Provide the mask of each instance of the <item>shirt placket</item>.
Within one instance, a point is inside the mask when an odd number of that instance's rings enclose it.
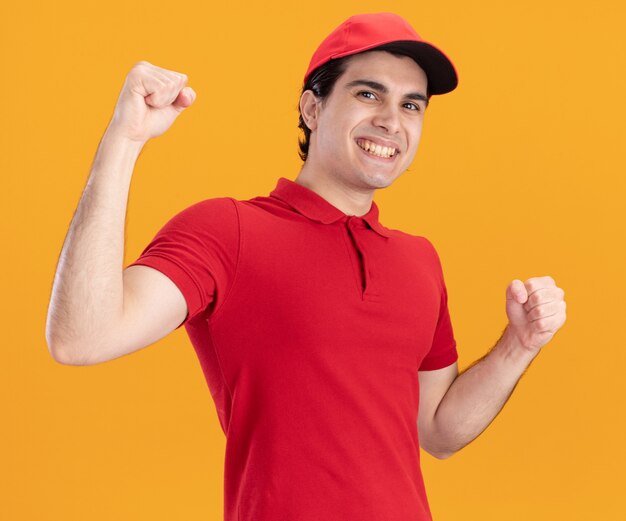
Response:
[[[377,300],[378,295],[372,283],[372,258],[368,251],[366,246],[368,233],[376,233],[367,228],[362,218],[355,216],[349,216],[346,221],[345,226],[347,232],[349,245],[352,249],[353,268],[356,276],[360,300]]]

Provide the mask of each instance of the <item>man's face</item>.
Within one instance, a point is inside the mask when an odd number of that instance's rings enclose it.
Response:
[[[427,76],[414,60],[406,56],[399,57],[383,51],[373,51],[351,57],[344,74],[337,80],[331,93],[318,109],[316,125],[311,137],[311,147],[317,167],[333,177],[339,176],[344,183],[357,188],[375,189],[387,187],[408,168],[414,158],[420,139],[426,103]]]

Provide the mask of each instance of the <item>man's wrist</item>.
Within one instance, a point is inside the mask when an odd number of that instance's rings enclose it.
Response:
[[[109,125],[106,130],[102,138],[102,142],[112,143],[119,147],[123,147],[126,149],[136,151],[137,153],[143,148],[146,143],[145,141],[140,141],[132,139],[116,129],[113,125]]]
[[[128,138],[120,134],[109,128],[107,128],[99,144],[94,160],[94,168],[109,171],[123,172],[124,175],[132,173],[135,164],[145,144]]]
[[[524,368],[528,367],[535,357],[539,354],[540,350],[536,350],[525,347],[519,338],[509,324],[506,328],[500,340],[494,350],[502,362],[510,366],[514,366]]]

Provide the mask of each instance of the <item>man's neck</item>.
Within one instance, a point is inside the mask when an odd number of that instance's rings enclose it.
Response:
[[[294,182],[297,183],[311,190],[319,195],[332,205],[348,215],[362,216],[370,210],[373,198],[374,190],[367,192],[359,192],[332,176],[328,175],[324,175],[318,170],[314,171],[312,167],[307,167],[306,161]]]

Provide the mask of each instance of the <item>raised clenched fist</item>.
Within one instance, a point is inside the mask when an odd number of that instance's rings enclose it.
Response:
[[[184,109],[190,106],[197,96],[192,88],[185,86],[188,80],[187,75],[156,66],[146,61],[140,61],[134,65],[128,74],[120,94],[111,120],[107,129],[107,133],[111,133],[143,144],[152,138],[159,136],[165,132]]]
[[[551,276],[529,278],[524,283],[519,279],[513,280],[506,289],[506,311],[509,321],[507,329],[516,340],[518,345],[532,352],[536,353],[546,344],[550,341],[555,334],[563,325],[566,319],[566,304],[564,298],[565,291],[557,285]]]

